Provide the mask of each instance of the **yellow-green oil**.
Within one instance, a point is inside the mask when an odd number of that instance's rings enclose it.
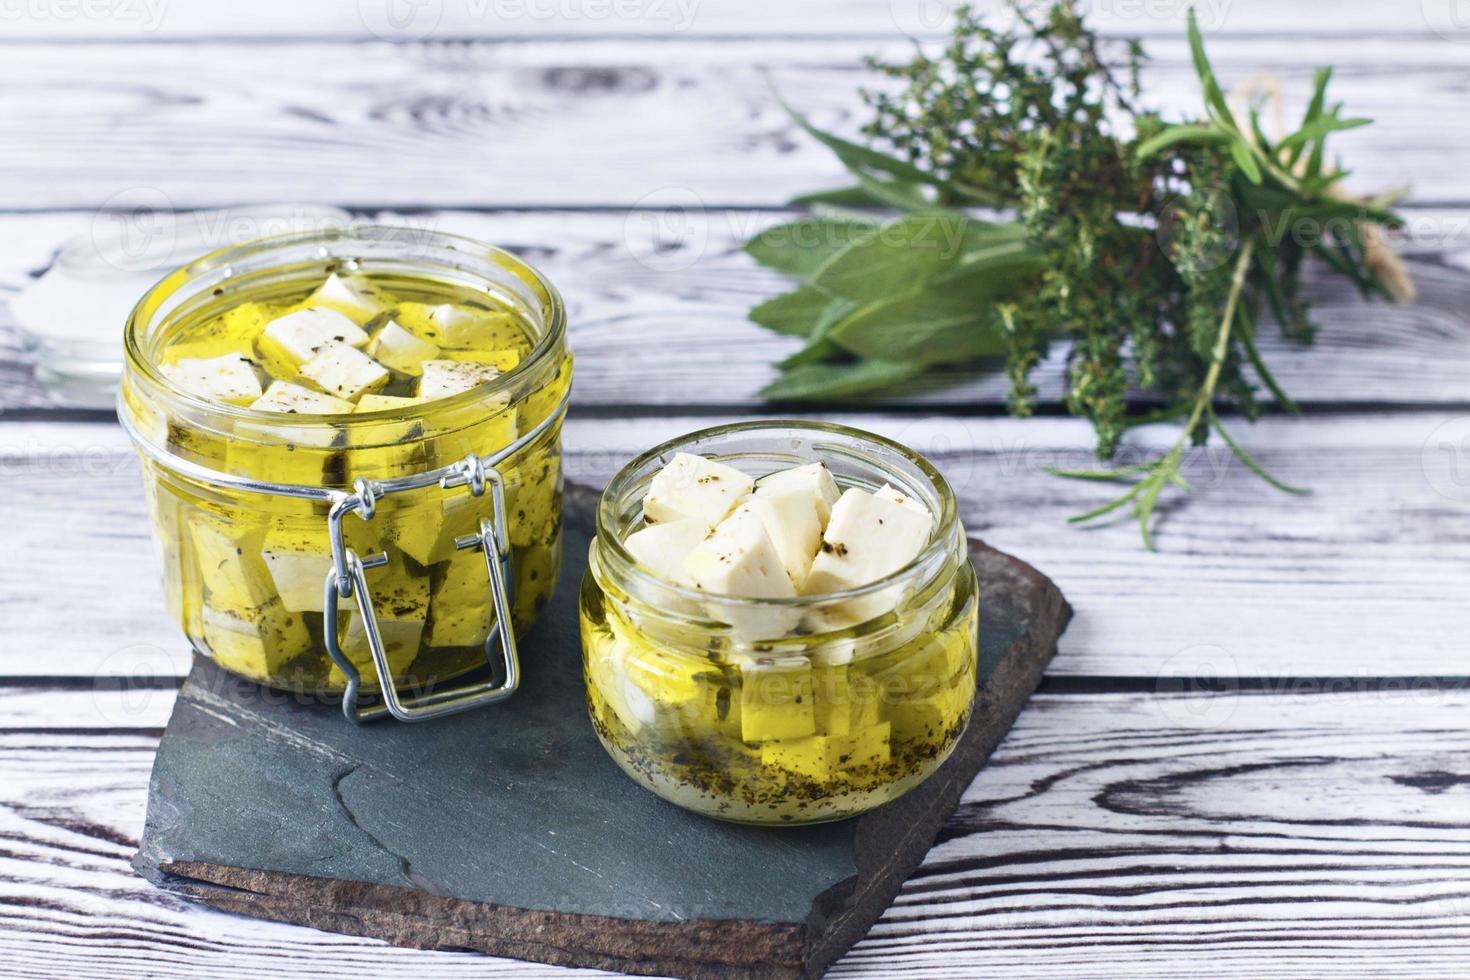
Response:
[[[735,653],[714,641],[700,653],[701,637],[650,636],[624,601],[612,599],[589,573],[582,584],[580,607],[588,706],[598,735],[615,760],[637,782],[679,805],[717,818],[744,823],[811,823],[845,818],[895,798],[931,774],[947,758],[968,721],[976,688],[978,607],[975,575],[963,561],[952,582],[919,607],[900,610],[885,639],[855,642],[840,636],[813,636],[804,652],[787,642],[764,656],[760,647]]]

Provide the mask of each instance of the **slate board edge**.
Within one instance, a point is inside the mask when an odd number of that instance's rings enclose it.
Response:
[[[974,723],[944,767],[919,791],[857,820],[854,851],[860,874],[819,895],[805,926],[726,919],[703,919],[671,924],[514,908],[433,895],[406,887],[170,860],[145,835],[132,866],[156,885],[224,911],[383,940],[408,947],[468,950],[554,964],[708,980],[755,977],[816,978],[871,928],[923,857],[964,793],[1034,691],[1073,612],[1054,584],[1034,568],[971,538],[972,559],[1000,559],[1007,575],[1020,579],[1034,605],[1030,622],[1055,625],[1049,636],[1028,632],[1012,646],[977,702],[977,718],[987,719],[978,730]],[[691,950],[695,957],[647,955],[650,948]],[[560,935],[576,935],[576,946],[556,941]],[[893,825],[905,828],[895,848]],[[150,811],[159,794],[150,782]]]

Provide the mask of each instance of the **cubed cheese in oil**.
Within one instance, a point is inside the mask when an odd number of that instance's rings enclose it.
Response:
[[[521,338],[522,334],[513,317],[507,313],[475,310],[450,304],[443,304],[432,309],[428,315],[440,335],[440,346],[452,349],[487,350],[512,346]]]
[[[815,595],[857,588],[887,576],[909,563],[923,550],[932,532],[932,521],[928,516],[894,501],[880,498],[857,488],[851,488],[844,493],[835,505],[818,553],[803,587],[804,594]]]
[[[742,500],[750,493],[754,485],[752,478],[736,468],[694,454],[679,453],[653,477],[643,503],[645,515],[656,522],[698,518],[711,525],[717,524]]]
[[[329,415],[351,414],[356,410],[352,402],[321,392],[317,392],[291,382],[277,380],[271,383],[262,396],[251,403],[250,408],[260,411],[290,414]]]
[[[220,356],[207,358],[183,358],[160,366],[161,372],[178,387],[209,401],[243,406],[250,404],[263,393],[254,360],[242,354],[225,354]]]
[[[421,375],[423,362],[439,358],[440,350],[435,344],[420,338],[390,319],[372,337],[367,352],[380,363],[400,374],[415,376]]]
[[[341,313],[357,324],[365,323],[382,311],[383,307],[377,298],[375,288],[361,282],[351,281],[333,273],[305,300],[308,307],[324,307]]]
[[[382,388],[392,376],[385,367],[353,346],[333,340],[322,344],[313,356],[299,368],[299,375],[312,383],[322,391],[337,398],[353,401],[365,394]]]
[[[257,339],[257,348],[264,359],[267,368],[273,376],[288,379],[294,377],[300,366],[310,360],[324,344],[334,341],[356,347],[365,347],[371,338],[355,323],[336,310],[313,307],[290,313],[271,321]]]
[[[423,362],[417,390],[418,397],[423,400],[440,398],[470,390],[498,379],[502,372],[490,365],[463,362],[444,359],[436,359]]]
[[[425,626],[422,620],[391,621],[378,618],[378,631],[394,678],[402,677],[418,655]],[[347,616],[347,625],[339,630],[339,644],[347,658],[358,669],[363,685],[378,684],[378,674],[367,639],[366,625],[355,608]],[[333,687],[345,685],[346,676],[333,660],[330,666],[327,683]]]
[[[930,516],[928,509],[923,503],[899,491],[889,484],[885,483],[880,489],[873,493],[876,498],[893,502],[909,508],[915,512],[926,517]]]
[[[756,496],[783,496],[795,492],[804,493],[810,496],[816,509],[821,528],[825,530],[829,520],[832,507],[840,497],[840,492],[830,471],[823,462],[819,461],[771,473],[758,481],[755,490]]]
[[[782,657],[778,658],[761,658],[741,665],[741,697],[740,701],[742,740],[748,743],[761,743],[812,736],[816,731],[816,712],[811,664],[805,657]]]
[[[624,542],[625,547],[639,562],[661,577],[677,582],[682,582],[682,563],[689,553],[711,533],[712,528],[700,519],[686,519],[645,526],[627,537]]]
[[[760,520],[777,552],[793,588],[799,588],[806,579],[822,539],[822,532],[817,510],[810,494],[800,490],[755,496],[738,506],[735,513],[750,512]]]

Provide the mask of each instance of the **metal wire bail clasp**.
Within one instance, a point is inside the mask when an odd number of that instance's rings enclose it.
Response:
[[[512,583],[511,554],[504,480],[498,469],[472,453],[440,474],[436,482],[445,491],[466,486],[472,496],[481,497],[489,486],[493,505],[493,518],[481,521],[478,533],[454,539],[457,550],[479,548],[485,556],[495,624],[486,640],[486,663],[503,662],[503,679],[458,686],[404,700],[396,689],[364,570],[388,564],[386,553],[362,559],[345,545],[342,524],[345,516],[356,511],[363,520],[372,520],[378,500],[384,495],[427,487],[434,482],[423,474],[382,481],[356,480],[353,495],[339,494],[329,510],[328,522],[333,564],[324,583],[324,632],[328,653],[347,678],[342,710],[349,720],[360,723],[390,716],[403,721],[423,721],[503,700],[516,692],[520,681],[518,652],[511,620]],[[336,625],[340,600],[354,599],[379,680],[383,704],[360,707],[361,672],[341,648]]]

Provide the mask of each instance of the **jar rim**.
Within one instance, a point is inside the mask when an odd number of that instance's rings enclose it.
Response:
[[[953,547],[953,540],[959,529],[958,509],[952,488],[936,467],[920,454],[898,442],[852,426],[812,420],[774,418],[729,423],[696,430],[658,444],[630,461],[609,481],[599,500],[596,515],[596,547],[608,551],[614,560],[619,574],[627,575],[678,598],[713,601],[736,608],[772,608],[803,609],[877,594],[902,582],[920,568],[939,563]],[[910,562],[882,578],[853,589],[785,598],[761,598],[703,591],[685,586],[657,574],[640,562],[627,549],[617,527],[616,501],[644,466],[668,454],[686,450],[691,444],[712,438],[758,432],[765,429],[798,431],[829,435],[889,450],[917,468],[931,484],[941,505],[935,517],[936,527],[923,549]]]
[[[403,240],[413,243],[427,243],[485,257],[530,280],[545,293],[550,322],[525,358],[491,382],[425,403],[351,414],[353,424],[403,420],[420,416],[426,408],[449,413],[511,389],[536,370],[543,370],[564,345],[567,326],[564,302],[558,290],[540,270],[508,250],[467,236],[434,230],[379,224],[353,224],[310,229],[260,237],[211,251],[169,272],[145,292],[128,315],[124,333],[126,365],[149,383],[185,405],[225,419],[257,423],[283,428],[319,426],[330,419],[340,423],[342,415],[270,412],[213,401],[173,384],[144,351],[145,330],[152,324],[143,319],[149,307],[158,304],[193,280],[249,256],[300,245]]]

